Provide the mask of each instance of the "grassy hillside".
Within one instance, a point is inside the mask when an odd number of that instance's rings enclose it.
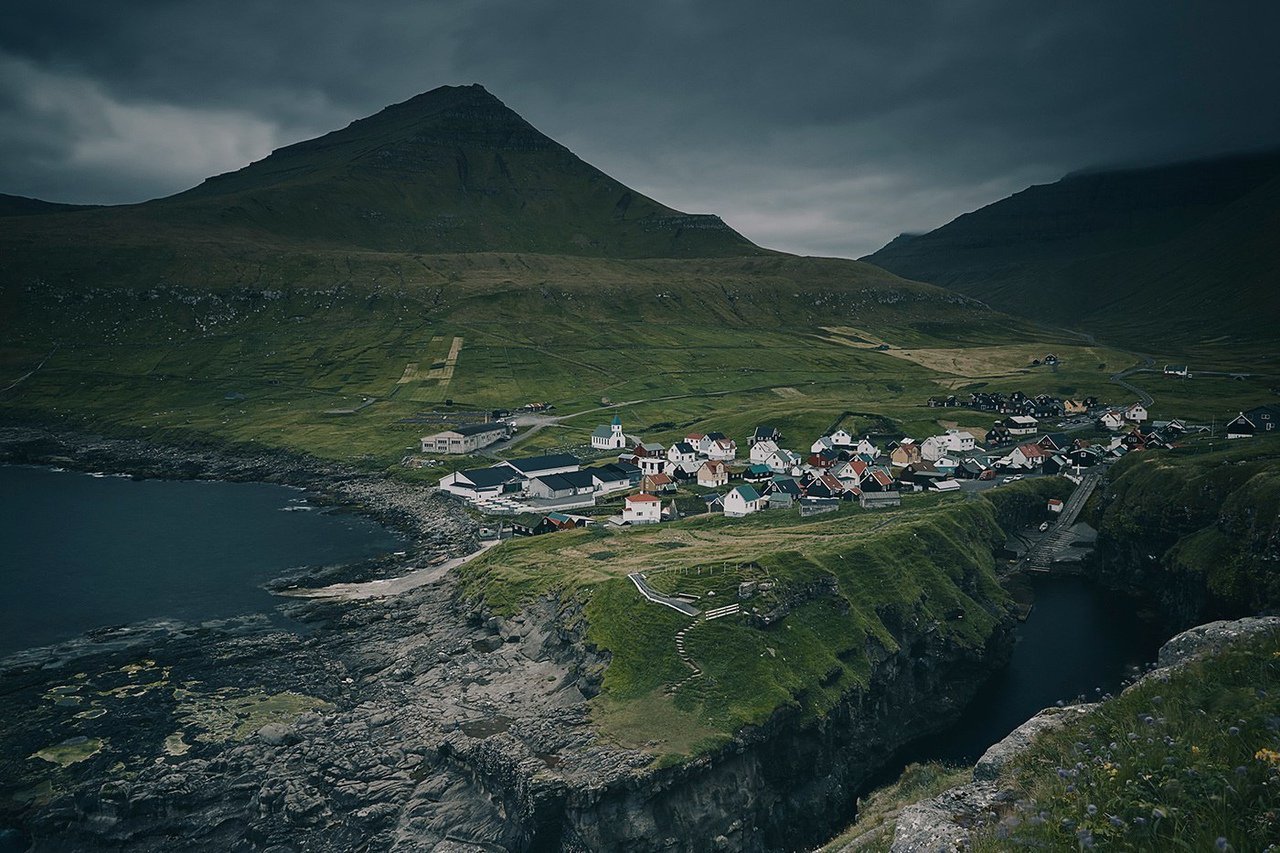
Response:
[[[1111,340],[1166,348],[1173,337],[1183,346],[1217,338],[1261,342],[1274,338],[1274,317],[1280,316],[1280,295],[1272,285],[1280,271],[1280,257],[1273,248],[1280,230],[1280,151],[1152,168],[1072,174],[1051,185],[1036,186],[964,216],[928,234],[899,238],[865,259],[905,277],[938,284],[982,300],[997,308],[1053,324],[1088,330]]]
[[[847,506],[838,513],[810,520],[782,510],[739,520],[707,515],[655,527],[620,530],[597,528],[511,541],[461,569],[464,595],[508,615],[542,595],[555,594],[567,609],[581,604],[587,640],[611,656],[594,709],[601,728],[618,741],[676,755],[711,746],[746,725],[759,725],[780,709],[791,709],[805,719],[823,715],[849,690],[868,682],[870,645],[895,651],[905,626],[929,626],[962,648],[981,649],[1004,616],[1007,597],[995,579],[993,549],[1003,538],[989,501],[919,499],[911,509],[878,514]],[[699,624],[684,639],[690,656],[704,670],[703,678],[684,681],[690,672],[677,654],[674,635],[693,621],[676,611],[645,601],[625,575],[642,570],[657,589],[694,595],[704,609],[736,601],[740,581],[768,583],[742,606],[764,623],[738,617]]]
[[[1208,446],[1207,441],[1179,451],[1135,454],[1117,463],[1099,506],[1099,554],[1104,558],[1101,570],[1115,584],[1142,589],[1149,595],[1172,601],[1188,622],[1264,612],[1280,606],[1280,574],[1275,569],[1280,539],[1280,437],[1263,437]]]
[[[1272,850],[1280,829],[1275,789],[1280,783],[1280,638],[1273,634],[1249,639],[1223,652],[1192,663],[1164,679],[1147,681],[1059,729],[1044,734],[1002,774],[1002,789],[1016,792],[1001,819],[976,833],[974,851],[999,851],[1014,849],[1203,850]]]
[[[551,402],[564,414],[620,401],[629,427],[655,434],[705,421],[744,435],[761,419],[777,419],[800,434],[817,434],[845,411],[879,412],[886,405],[914,411],[937,388],[928,370],[824,331],[821,324],[833,321],[875,328],[894,339],[920,341],[939,324],[951,324],[971,341],[994,341],[1011,331],[1035,338],[1035,330],[927,286],[908,283],[856,262],[771,256],[762,258],[628,261],[503,254],[410,257],[371,253],[309,266],[280,260],[269,277],[236,284],[235,274],[257,268],[223,256],[205,267],[193,262],[178,283],[83,287],[73,283],[3,288],[0,305],[9,334],[1,351],[0,412],[14,419],[57,420],[82,429],[127,429],[178,440],[197,436],[285,445],[322,456],[391,464],[424,432],[421,414],[469,408],[511,408],[533,401]],[[584,442],[595,422],[589,413],[545,432],[556,442]],[[443,369],[455,339],[462,339],[454,364]]]

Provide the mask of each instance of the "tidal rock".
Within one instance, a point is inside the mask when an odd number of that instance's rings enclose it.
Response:
[[[271,723],[260,728],[257,732],[258,739],[269,746],[279,746],[297,743],[300,739],[295,730],[290,726],[278,723]]]

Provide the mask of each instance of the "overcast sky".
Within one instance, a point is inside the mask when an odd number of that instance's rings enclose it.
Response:
[[[1279,2],[1037,2],[984,0],[800,3],[692,0],[469,0],[465,2],[313,0],[291,3],[254,0],[47,0],[11,5],[0,28],[0,191],[68,202],[126,203],[171,193],[439,85],[479,82],[537,127],[623,182],[681,210],[716,213],[762,246],[807,254],[859,256],[904,231],[924,231],[1021,188],[1095,165],[1159,161],[1280,144]]]

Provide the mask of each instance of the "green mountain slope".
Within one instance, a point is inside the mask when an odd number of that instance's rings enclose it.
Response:
[[[1081,328],[1115,340],[1147,344],[1174,336],[1190,342],[1222,336],[1257,341],[1273,337],[1280,310],[1280,251],[1280,150],[1158,167],[1073,174],[1055,183],[1030,188],[923,235],[901,237],[864,259],[904,277],[937,284],[988,302],[991,306],[1057,325]]]
[[[851,260],[797,257],[758,248],[712,217],[689,217],[629,190],[542,135],[478,86],[435,90],[178,195],[144,204],[5,218],[0,233],[0,420],[64,423],[79,429],[120,429],[180,442],[195,437],[260,442],[383,467],[400,459],[427,423],[456,407],[486,410],[545,400],[562,412],[593,410],[605,399],[626,402],[627,421],[652,436],[703,421],[745,433],[762,417],[802,434],[820,431],[847,410],[880,413],[873,403],[912,408],[939,389],[927,368],[877,351],[877,345],[977,344],[1051,337],[961,295]],[[575,447],[594,424],[588,419],[546,430],[530,441]]]
[[[504,251],[607,257],[719,257],[765,253],[713,216],[686,214],[658,203],[610,178],[538,131],[480,86],[440,87],[318,138],[288,146],[238,171],[211,178],[187,192],[142,204],[94,210],[55,220],[43,217],[28,224],[21,236],[39,249],[60,244],[71,234],[78,243],[149,243],[155,238],[233,239],[417,253]]]

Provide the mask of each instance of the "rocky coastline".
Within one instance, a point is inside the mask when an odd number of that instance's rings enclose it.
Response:
[[[508,620],[493,617],[459,598],[451,576],[396,596],[352,602],[292,598],[284,607],[306,630],[288,633],[254,617],[199,625],[166,623],[106,629],[61,646],[25,652],[0,662],[0,681],[9,709],[0,724],[0,829],[14,829],[36,849],[169,850],[178,838],[188,848],[231,850],[360,849],[411,850],[790,850],[819,842],[849,820],[860,789],[905,741],[945,726],[1009,655],[1012,619],[1006,618],[985,650],[952,647],[929,622],[904,619],[895,629],[896,650],[871,646],[872,680],[820,721],[803,721],[787,712],[688,762],[658,768],[648,753],[609,743],[591,726],[591,707],[603,661],[575,630],[569,603],[547,598]],[[474,547],[475,525],[454,502],[381,477],[266,450],[237,458],[216,450],[169,449],[138,441],[0,430],[0,459],[157,476],[216,477],[298,485],[411,534],[422,552],[456,555]],[[363,566],[353,575],[316,573],[312,583],[373,577],[393,566]]]

